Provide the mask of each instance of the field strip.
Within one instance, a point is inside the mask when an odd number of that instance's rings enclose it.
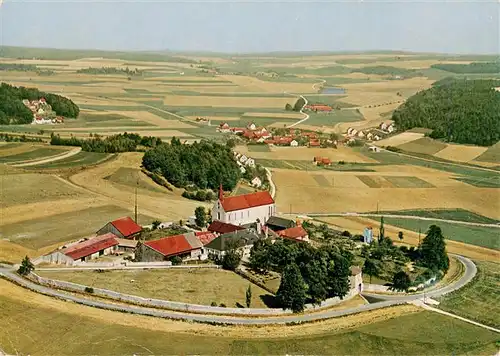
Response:
[[[57,155],[49,157],[42,159],[29,161],[24,163],[12,164],[13,167],[21,167],[37,165],[56,161],[74,156],[82,150],[81,147],[77,147],[67,152]]]
[[[384,146],[396,146],[404,144],[424,137],[424,134],[419,133],[405,132],[404,132],[388,138],[386,139],[381,140],[377,142],[377,145]]]
[[[434,154],[434,156],[448,160],[462,162],[468,162],[473,160],[478,157],[485,152],[489,148],[485,147],[470,146],[449,144],[444,149]]]

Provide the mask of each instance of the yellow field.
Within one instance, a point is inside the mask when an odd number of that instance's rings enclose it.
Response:
[[[312,162],[314,157],[318,156],[327,157],[334,161],[339,161],[365,163],[376,163],[376,161],[369,158],[348,148],[341,146],[337,149],[327,148],[290,147],[277,147],[279,146],[270,147],[270,152],[249,152],[247,146],[238,146],[234,149],[238,152],[247,153],[251,158],[256,158],[278,160],[308,160]]]
[[[254,117],[269,117],[274,118],[293,119],[303,119],[304,115],[300,113],[292,113],[294,112],[286,113],[275,113],[255,112],[249,112],[244,114],[243,116]]]
[[[381,140],[377,142],[377,145],[384,146],[396,146],[411,142],[424,137],[424,134],[419,133],[405,132],[404,133],[398,134],[390,137],[386,139]]]
[[[446,148],[434,154],[434,156],[445,159],[453,161],[464,162],[468,162],[473,160],[477,157],[484,153],[487,149],[487,147],[471,146],[448,144]]]
[[[178,106],[201,106],[224,107],[247,107],[270,108],[284,108],[286,104],[290,102],[290,99],[286,98],[247,97],[222,97],[212,96],[214,97],[206,96],[185,96],[178,95],[174,96],[166,96],[163,101],[165,105]]]
[[[221,75],[221,77],[234,83],[244,88],[249,92],[263,92],[276,93],[291,92],[308,93],[312,93],[316,92],[311,83],[297,83],[275,82],[269,82],[261,80],[256,78],[244,76],[232,75]]]
[[[162,128],[171,129],[176,129],[193,128],[195,127],[179,120],[171,119],[165,119],[150,112],[146,111],[107,111],[102,114],[114,114],[129,117],[137,121],[141,121],[149,123]],[[137,128],[133,129],[137,131]]]
[[[240,119],[240,117],[232,116],[212,116],[202,115],[199,115],[195,116],[185,116],[186,118],[191,120],[195,120],[200,117],[210,120],[225,121],[239,121]]]
[[[402,60],[398,61],[385,62],[383,61],[377,62],[377,61],[368,64],[364,63],[349,64],[345,65],[351,68],[360,68],[370,66],[388,66],[407,69],[423,69],[428,68],[432,65],[437,63],[441,63],[443,64],[447,63],[462,64],[469,64],[471,61],[447,61],[425,60]]]

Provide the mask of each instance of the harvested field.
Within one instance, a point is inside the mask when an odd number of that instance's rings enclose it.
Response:
[[[376,161],[364,156],[363,154],[356,152],[346,147],[339,147],[338,149],[326,148],[291,147],[281,147],[275,146],[271,148],[271,152],[260,153],[256,152],[252,152],[250,156],[257,159],[259,158],[273,160],[297,160],[312,161],[315,156],[327,157],[334,161],[354,162],[363,163],[377,163]],[[238,152],[245,153],[249,152],[247,146],[238,146],[234,149]]]
[[[390,182],[394,187],[401,188],[433,188],[435,187],[431,184],[419,178],[412,176],[384,176],[383,178]]]
[[[31,174],[9,174],[0,176],[2,189],[0,189],[1,205],[4,208],[20,204],[50,201],[62,199],[85,197],[85,194],[77,190],[66,184],[59,179],[51,175]]]
[[[148,190],[153,192],[162,193],[166,193],[169,191],[167,189],[155,183],[148,177],[138,168],[120,167],[115,172],[108,176],[103,178],[111,182],[135,188]]]
[[[269,128],[284,128],[288,127],[293,124],[297,122],[295,121],[277,121],[279,122],[275,122],[269,125],[266,126]]]
[[[258,145],[254,144],[252,145],[247,145],[247,148],[249,152],[271,152],[269,145],[265,144],[260,144]]]
[[[153,298],[205,305],[209,305],[214,301],[217,305],[224,304],[228,307],[236,307],[236,302],[245,305],[245,292],[250,282],[236,274],[232,272],[220,269],[210,269],[183,269],[120,271],[111,271],[104,273],[98,273],[94,271],[60,272],[41,271],[39,275],[55,279],[63,280],[98,288],[104,288],[127,294],[136,295],[148,298]],[[252,308],[267,308],[260,297],[270,294],[256,285],[252,285]]]
[[[294,112],[286,113],[276,113],[256,112],[247,112],[249,113],[244,113],[243,116],[248,117],[259,117],[272,118],[293,119],[303,119],[304,115],[300,113],[292,113]]]
[[[487,151],[487,147],[472,146],[449,144],[444,149],[434,154],[434,156],[445,159],[453,161],[464,162],[468,162],[473,160],[480,156]]]
[[[499,164],[500,160],[500,142],[499,142],[494,145],[490,147],[483,153],[479,156],[475,158],[475,161],[486,162],[494,163],[495,164]]]
[[[62,169],[78,167],[82,167],[94,165],[105,161],[114,156],[109,154],[104,153],[86,152],[82,151],[70,157],[58,160],[53,162],[49,162],[28,167],[25,167],[25,169],[30,170],[57,169]]]
[[[357,176],[357,178],[369,187],[372,188],[392,188],[393,186],[391,182],[389,182],[382,177],[380,176]]]
[[[93,234],[108,222],[123,216],[132,215],[132,211],[118,206],[106,205],[107,206],[92,207],[65,213],[53,215],[49,218],[45,217],[23,221],[22,223],[7,224],[2,226],[2,237],[7,238],[12,242],[31,249],[39,249],[46,246],[64,242]],[[150,224],[155,218],[141,214],[138,218],[140,224]]]
[[[290,102],[289,98],[244,97],[231,97],[209,96],[187,96],[177,95],[175,96],[169,96],[165,97],[163,103],[168,106],[201,106],[224,107],[239,107],[246,108],[250,107],[263,108],[284,108],[286,104]]]
[[[0,163],[15,163],[19,162],[28,161],[55,156],[65,153],[69,149],[61,147],[39,146],[26,147],[27,150],[21,153],[16,153],[18,154],[0,156]]]
[[[427,137],[423,137],[416,140],[405,143],[397,146],[398,148],[408,152],[411,152],[439,156],[440,152],[441,151],[447,148],[447,144]]]
[[[254,328],[221,326],[189,323],[107,311],[61,301],[28,291],[11,283],[0,280],[0,316],[5,322],[0,327],[0,343],[6,353],[22,352],[26,354],[100,354],[200,354],[213,353],[229,355],[234,354],[327,354],[329,349],[344,354],[355,352],[362,354],[442,354],[455,353],[494,354],[496,335],[492,332],[431,312],[423,312],[415,306],[408,305],[388,308],[318,323],[290,326],[274,326]],[[59,341],[72,335],[73,341],[64,345]],[[395,338],[394,330],[403,329],[404,333]],[[12,334],[19,335],[13,339]]]
[[[180,121],[172,119],[173,120],[163,118],[152,113],[147,111],[111,111],[107,113],[119,115],[132,118],[136,120],[146,122],[162,128],[171,129],[175,129],[194,128],[196,127]]]
[[[424,138],[424,134],[418,133],[408,132],[404,132],[388,138],[378,141],[377,144],[379,146],[397,146],[401,145],[417,140]]]
[[[315,174],[313,177],[317,184],[322,187],[328,187],[332,186],[329,180],[323,175]]]
[[[207,118],[205,119],[212,120],[233,121],[239,121],[241,117],[237,116],[219,116],[195,115],[191,115],[189,116],[185,116],[186,118],[191,120],[195,120],[200,117]]]
[[[261,80],[256,78],[247,76],[229,75],[223,75],[219,76],[234,83],[243,88],[248,92],[263,92],[280,93],[287,92],[310,93],[315,93],[316,90],[311,83],[304,83],[296,82],[298,83],[284,82],[274,82]],[[282,107],[284,108],[285,102]]]

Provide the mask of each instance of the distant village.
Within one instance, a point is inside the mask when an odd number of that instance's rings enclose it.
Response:
[[[45,98],[42,98],[38,100],[31,100],[25,99],[21,102],[29,109],[30,109],[33,114],[33,119],[32,124],[57,124],[64,123],[64,118],[61,116],[57,116],[55,112],[52,109],[51,105],[47,103]]]

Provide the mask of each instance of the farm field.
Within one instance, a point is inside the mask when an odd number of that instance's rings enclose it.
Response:
[[[500,228],[492,228],[475,226],[459,225],[450,223],[435,221],[424,221],[389,217],[385,219],[388,224],[417,232],[420,228],[423,234],[425,233],[430,225],[435,224],[441,227],[444,236],[449,239],[488,248],[500,250],[500,241],[499,237],[500,233]]]
[[[59,147],[41,146],[34,146],[30,147],[25,147],[24,149],[25,151],[21,153],[8,154],[8,152],[4,152],[4,155],[0,156],[0,163],[7,163],[11,164],[40,159],[58,155],[65,153],[68,149],[63,148]]]
[[[235,354],[314,353],[320,354],[341,353],[419,354],[428,354],[467,353],[491,355],[495,352],[496,333],[434,313],[421,311],[413,306],[403,306],[366,313],[357,315],[319,323],[291,326],[285,329],[281,327],[247,328],[204,325],[179,322],[99,310],[74,304],[70,304],[30,292],[4,281],[0,281],[0,317],[7,322],[0,324],[0,343],[6,353],[20,352],[34,354],[86,353],[101,354],[181,353],[196,354],[214,353],[231,355]],[[69,342],[62,344],[60,340],[69,338]]]
[[[78,167],[82,167],[91,166],[105,161],[115,156],[114,155],[105,153],[87,152],[82,151],[70,157],[65,158],[57,161],[44,163],[31,166],[24,168],[30,170],[55,170],[71,168]]]
[[[500,223],[500,220],[493,219],[477,214],[473,212],[462,209],[439,209],[435,210],[411,210],[389,211],[381,211],[377,214],[403,215],[422,216],[420,217],[435,218],[449,220],[465,221],[470,222],[476,223],[491,224],[496,224]]]
[[[486,262],[477,263],[478,273],[473,281],[463,288],[444,297],[440,298],[439,308],[476,321],[498,328],[500,324],[498,317],[500,314],[500,304],[498,298],[498,286],[500,282],[500,266],[498,263]]]
[[[205,305],[209,305],[214,301],[217,305],[224,304],[228,307],[237,307],[236,303],[245,306],[245,291],[251,283],[233,272],[216,269],[206,268],[204,269],[177,269],[155,270],[119,271],[110,271],[103,273],[92,271],[62,272],[56,271],[40,271],[40,275],[49,278],[63,280],[98,288],[104,288],[128,294],[151,298]],[[261,297],[270,294],[252,283],[252,308],[267,308]]]

